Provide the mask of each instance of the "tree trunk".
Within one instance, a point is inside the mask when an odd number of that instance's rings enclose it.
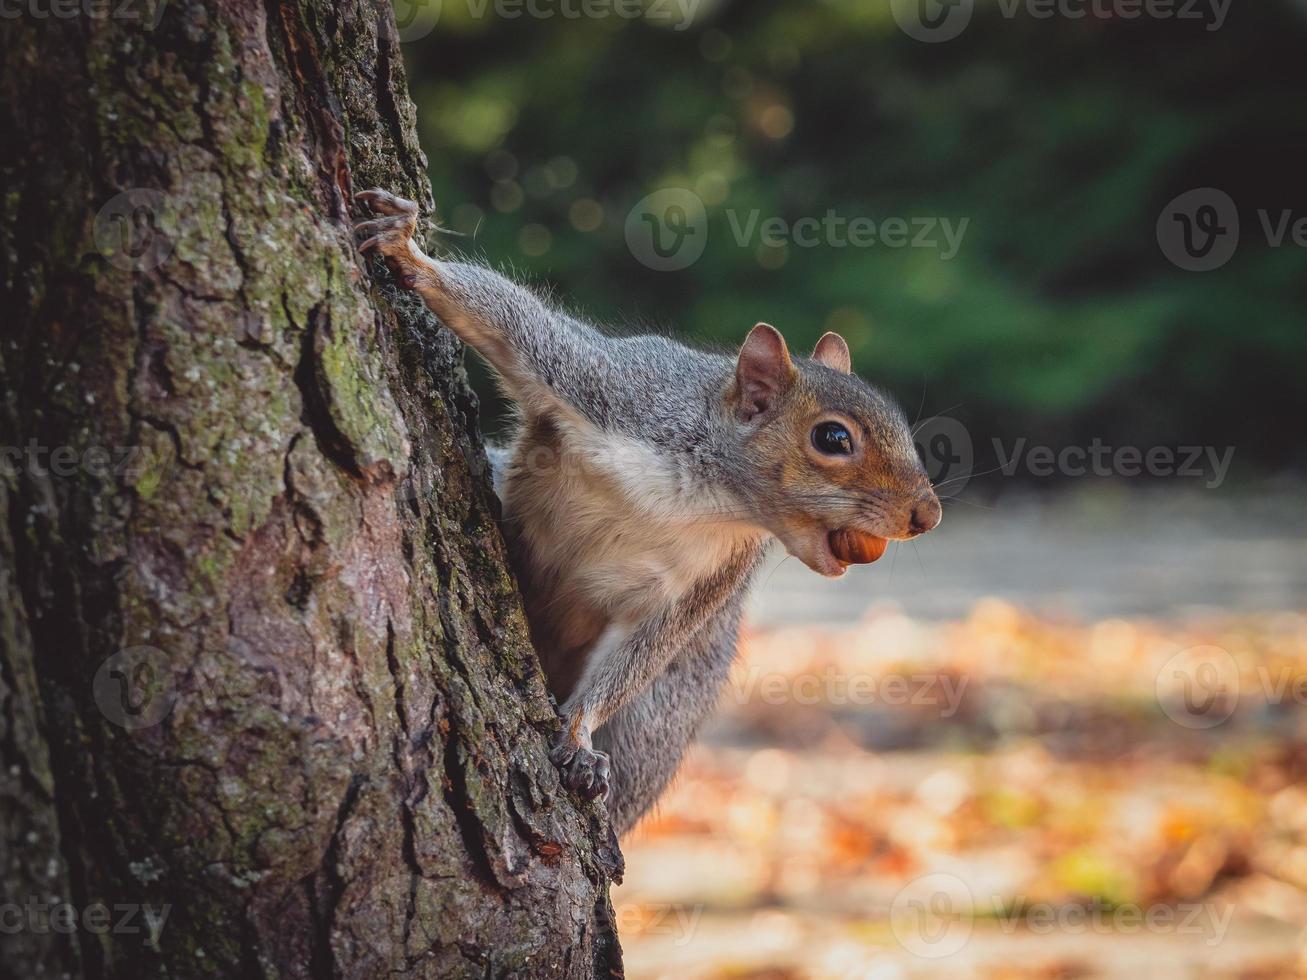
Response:
[[[620,854],[599,808],[580,807],[562,790],[545,748],[554,720],[506,561],[458,343],[412,296],[375,283],[351,241],[352,192],[378,185],[431,204],[391,10],[386,2],[166,3],[156,26],[144,0],[33,5],[3,24],[3,149],[0,545],[0,974],[87,977],[584,977],[621,975],[607,885],[620,874]]]

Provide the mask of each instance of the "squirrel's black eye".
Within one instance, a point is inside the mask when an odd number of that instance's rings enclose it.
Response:
[[[812,431],[811,437],[814,447],[823,453],[830,455],[851,455],[853,451],[853,440],[846,427],[839,422],[825,422],[816,426]]]

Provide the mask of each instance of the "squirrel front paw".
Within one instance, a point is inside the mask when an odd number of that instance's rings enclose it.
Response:
[[[383,216],[359,221],[354,224],[355,234],[368,237],[358,246],[361,252],[376,251],[383,256],[395,275],[398,283],[406,289],[416,288],[425,257],[412,241],[417,227],[418,206],[416,202],[402,198],[381,189],[371,189],[355,194],[355,201],[368,206],[372,212]]]
[[[609,779],[611,767],[610,757],[605,753],[595,750],[575,735],[566,726],[555,736],[550,752],[550,760],[559,767],[564,785],[586,800],[607,797],[609,792]]]

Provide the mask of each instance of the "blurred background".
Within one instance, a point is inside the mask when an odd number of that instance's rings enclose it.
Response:
[[[672,795],[627,845],[628,882],[615,894],[631,977],[1307,977],[1307,515],[1304,510],[1307,339],[1306,4],[1297,0],[950,0],[431,0],[396,4],[418,119],[446,241],[547,287],[590,319],[621,329],[665,331],[729,348],[759,319],[776,324],[799,352],[829,329],[848,338],[858,371],[899,398],[947,504],[940,529],[833,583],[777,555],[754,604],[736,682]],[[489,433],[505,424],[504,407],[471,357]]]

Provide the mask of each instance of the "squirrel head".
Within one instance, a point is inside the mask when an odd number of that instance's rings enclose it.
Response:
[[[817,343],[810,358],[792,358],[780,332],[761,322],[753,328],[740,349],[726,404],[739,425],[744,479],[755,516],[794,555],[823,576],[842,576],[849,563],[871,561],[884,550],[884,539],[906,540],[935,527],[941,518],[940,503],[917,454],[907,421],[897,403],[852,373],[849,349],[842,336],[827,332]],[[850,555],[849,540],[871,542],[871,557]]]

